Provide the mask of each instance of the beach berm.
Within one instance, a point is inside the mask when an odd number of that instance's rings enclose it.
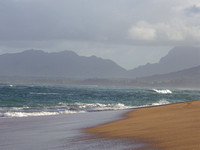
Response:
[[[137,109],[125,114],[125,119],[120,120],[98,126],[86,129],[87,132],[94,133],[98,133],[99,138],[103,137],[106,138],[129,138],[138,139],[144,142],[151,143],[150,147],[146,147],[146,149],[153,148],[168,150],[200,150],[200,101],[191,101],[189,102],[179,103],[159,106],[149,107]]]

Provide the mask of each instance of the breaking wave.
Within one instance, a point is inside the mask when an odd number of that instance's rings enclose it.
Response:
[[[40,116],[48,116],[52,115],[69,114],[80,113],[96,111],[115,110],[125,109],[134,108],[130,106],[125,106],[125,105],[120,103],[116,104],[104,104],[96,103],[92,104],[84,103],[77,103],[71,104],[59,103],[59,105],[58,106],[50,107],[42,108],[44,109],[39,108],[35,108],[35,109],[27,107],[18,107],[20,108],[15,107],[8,109],[1,109],[0,117],[21,117]]]
[[[126,109],[146,107],[151,106],[155,106],[160,105],[169,104],[170,102],[166,100],[161,100],[159,101],[148,105],[132,106],[127,106],[121,103],[114,104],[110,104],[92,103],[79,103],[69,104],[60,102],[59,105],[51,107],[36,108],[22,107],[15,107],[7,109],[0,109],[0,117],[6,118],[15,117],[21,117],[40,116],[47,116],[65,114],[70,114],[81,113],[97,111],[119,110]]]
[[[161,100],[158,102],[152,103],[152,106],[165,105],[171,103],[169,101],[165,100]]]
[[[2,113],[2,117],[22,117],[37,116],[46,116],[53,115],[66,114],[70,114],[77,113],[79,112],[64,110],[66,111],[60,112],[7,112],[3,114]],[[81,113],[80,111],[79,113]]]
[[[163,90],[153,89],[153,91],[157,92],[155,93],[164,94],[172,94],[172,91],[171,91],[167,89]]]
[[[125,109],[134,108],[130,106],[125,106],[125,105],[121,103],[115,104],[103,104],[99,103],[89,104],[79,103],[75,103],[75,104],[79,109],[83,109],[89,111],[99,111],[103,110],[101,111],[106,110],[116,110]]]

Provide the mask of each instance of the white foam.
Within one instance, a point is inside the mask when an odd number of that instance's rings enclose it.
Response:
[[[163,100],[158,101],[160,102],[152,103],[152,106],[163,105],[171,103],[170,102],[166,100],[163,99]]]
[[[167,89],[163,90],[153,89],[153,91],[157,92],[155,93],[164,94],[172,94],[172,91],[171,91]]]
[[[79,109],[90,110],[118,110],[123,109],[134,108],[130,106],[125,106],[125,105],[120,103],[116,104],[103,104],[97,103],[91,104],[79,103],[75,103]]]
[[[64,110],[66,111],[56,112],[7,112],[1,115],[4,117],[22,117],[37,116],[48,116],[52,115],[67,114],[82,113],[84,112],[82,111],[76,112],[78,111],[74,111]]]

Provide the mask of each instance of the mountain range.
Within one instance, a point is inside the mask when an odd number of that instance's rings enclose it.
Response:
[[[134,80],[133,84],[137,81],[141,86],[141,83],[154,83],[155,85],[159,83],[175,83],[179,84],[184,81],[193,82],[198,81],[198,84],[200,79],[200,48],[196,47],[188,46],[182,46],[180,47],[176,47],[170,50],[168,54],[160,59],[158,63],[151,64],[149,63],[145,65],[135,68],[131,70],[127,70],[123,68],[111,60],[101,58],[94,56],[87,57],[78,55],[71,51],[67,51],[50,53],[39,50],[29,50],[18,53],[9,53],[0,55],[0,77],[26,77],[57,78],[80,79],[129,79]],[[86,80],[93,83],[97,82],[95,80]],[[105,83],[110,81],[104,80]]]
[[[33,77],[55,77],[78,78],[118,78],[123,77],[126,72],[127,71],[112,61],[110,60],[104,59],[94,56],[88,57],[80,56],[75,53],[71,51],[66,51],[54,53],[50,53],[44,52],[40,50],[28,50],[20,53],[10,54],[6,54],[0,55],[0,76],[4,76]]]

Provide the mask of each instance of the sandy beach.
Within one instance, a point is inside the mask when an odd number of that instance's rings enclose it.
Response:
[[[138,139],[144,142],[151,143],[146,149],[152,149],[150,148],[169,150],[195,150],[200,149],[200,101],[193,101],[191,102],[180,103],[167,105],[152,107],[148,107],[135,110],[126,114],[124,119],[106,124],[86,129],[86,132],[93,133],[99,133],[98,138],[127,138]]]

